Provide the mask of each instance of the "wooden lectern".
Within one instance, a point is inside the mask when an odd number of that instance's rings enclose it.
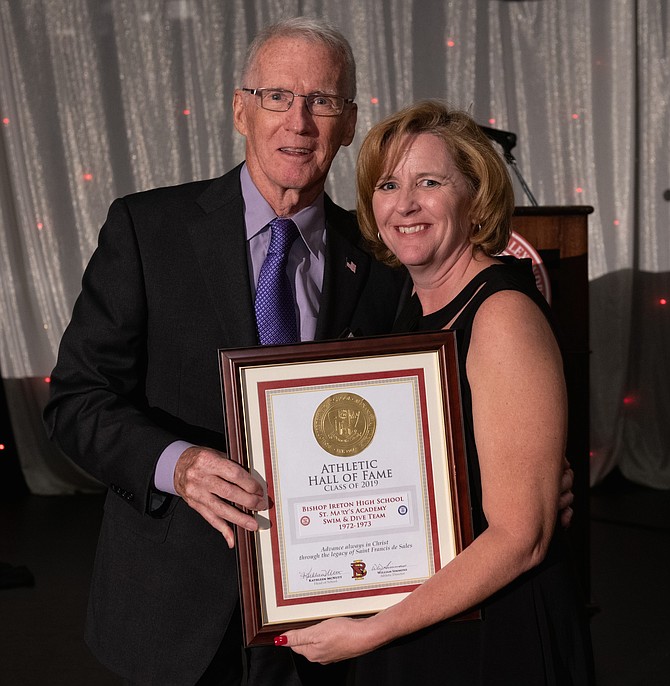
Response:
[[[539,254],[548,273],[551,289],[552,308],[556,316],[564,356],[569,405],[569,421],[567,455],[575,474],[574,493],[575,497],[573,521],[568,532],[573,545],[575,561],[586,599],[590,601],[589,490],[589,352],[588,267],[588,216],[594,210],[589,206],[555,207],[522,206],[516,208],[511,227],[530,243]]]

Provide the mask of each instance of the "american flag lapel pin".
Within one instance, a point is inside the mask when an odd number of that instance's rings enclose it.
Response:
[[[357,267],[353,260],[346,258],[346,266],[351,272],[355,274],[356,272]]]

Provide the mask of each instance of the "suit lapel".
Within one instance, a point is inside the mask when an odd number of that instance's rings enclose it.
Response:
[[[257,345],[256,325],[250,288],[243,202],[239,178],[240,166],[214,181],[196,201],[205,213],[188,224],[189,234],[212,305],[222,329],[226,332],[227,345],[236,347]],[[371,257],[358,246],[360,237],[354,215],[338,207],[326,196],[326,260],[320,308],[315,335],[316,340],[340,338],[349,325],[369,273]]]
[[[315,338],[319,340],[338,338],[346,331],[350,323],[361,292],[366,282],[370,266],[370,257],[358,245],[359,235],[354,216],[335,205],[326,196],[326,256],[324,278],[319,316],[317,322]]]
[[[188,224],[188,229],[210,300],[220,324],[227,336],[228,345],[237,347],[257,344],[256,329],[250,290],[243,201],[240,188],[239,167],[212,183],[197,201],[206,214]]]

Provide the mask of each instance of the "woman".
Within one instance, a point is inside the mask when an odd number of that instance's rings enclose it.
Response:
[[[548,309],[525,265],[504,263],[495,256],[507,245],[515,199],[505,165],[470,116],[427,100],[386,119],[372,129],[361,147],[358,166],[359,220],[377,258],[390,264],[405,264],[413,280],[415,294],[402,322],[405,329],[452,329],[457,332],[468,465],[476,537],[473,543],[401,602],[367,619],[338,618],[285,634],[289,646],[312,661],[329,662],[357,656],[354,683],[409,684],[590,684],[589,640],[578,617],[578,604],[563,550],[560,527],[556,530],[558,488],[565,446],[567,414],[561,355],[548,320]],[[481,609],[482,620],[447,621],[473,607]]]

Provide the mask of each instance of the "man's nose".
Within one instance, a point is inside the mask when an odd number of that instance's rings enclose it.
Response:
[[[287,128],[297,133],[302,133],[313,129],[315,124],[313,115],[309,111],[305,96],[295,95],[292,103],[286,114],[287,118]]]

